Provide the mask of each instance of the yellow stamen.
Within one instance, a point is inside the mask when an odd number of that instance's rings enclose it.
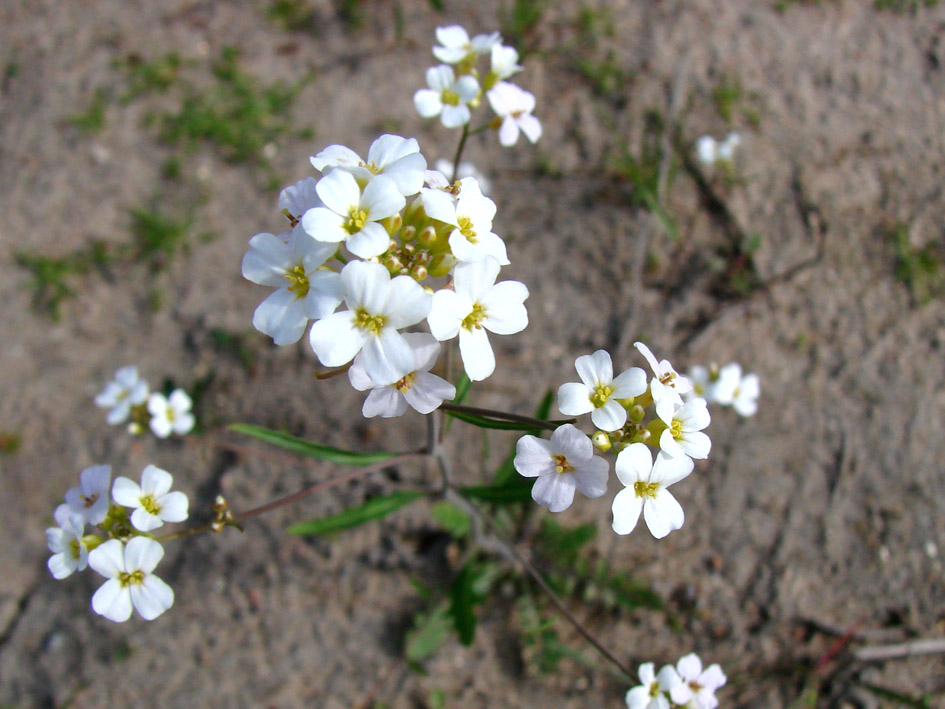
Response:
[[[289,282],[288,290],[294,293],[297,299],[303,298],[308,294],[310,285],[309,280],[305,272],[303,265],[300,264],[287,271],[284,276]]]

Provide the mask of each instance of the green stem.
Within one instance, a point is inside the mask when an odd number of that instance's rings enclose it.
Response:
[[[460,140],[453,162],[452,174],[450,178],[451,183],[456,181],[458,173],[459,165],[466,143],[467,139],[470,134],[468,123],[463,126],[463,131]]]
[[[547,421],[517,414],[483,408],[467,406],[448,402],[444,402],[440,408],[446,411],[452,411],[490,417],[510,421],[529,424],[539,428],[554,431],[561,425],[568,423],[574,423],[576,418]]]

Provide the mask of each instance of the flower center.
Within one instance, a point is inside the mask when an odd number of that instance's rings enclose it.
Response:
[[[387,318],[382,315],[371,315],[367,310],[362,307],[357,310],[355,316],[355,325],[360,328],[368,331],[374,335],[379,336],[386,323]]]
[[[477,236],[477,232],[473,229],[473,224],[470,218],[466,216],[463,216],[458,218],[459,229],[462,235],[471,243],[477,243],[479,240]]]
[[[612,387],[599,383],[593,394],[589,397],[591,402],[595,408],[600,408],[604,406],[614,391]]]
[[[455,106],[459,105],[460,101],[460,97],[457,93],[453,91],[448,89],[444,89],[441,93],[441,100],[443,104]]]
[[[76,560],[80,558],[80,551],[81,547],[79,539],[73,538],[69,544],[69,549],[72,558]]]
[[[99,493],[94,493],[88,496],[80,495],[80,499],[82,499],[86,508],[91,508],[99,498]]]
[[[157,515],[160,511],[160,507],[156,502],[152,494],[148,494],[139,498],[139,501],[142,507],[151,515]]]
[[[375,175],[381,173],[381,168],[378,167],[374,161],[371,161],[366,163],[362,161],[359,162],[359,166],[365,168]]]
[[[462,322],[462,327],[469,331],[482,328],[481,323],[487,316],[484,306],[479,303],[475,303],[471,311]]]
[[[650,482],[638,481],[634,483],[634,491],[637,497],[645,498],[646,497],[655,498],[660,486],[658,482]]]
[[[683,427],[682,421],[677,419],[673,419],[670,428],[671,434],[675,440],[680,441],[683,437]]]
[[[415,372],[410,372],[394,384],[394,388],[402,394],[406,394],[413,385],[415,378]]]
[[[675,372],[671,371],[663,374],[659,376],[659,381],[664,385],[670,387],[675,387],[674,382],[677,376]]]
[[[561,474],[574,472],[575,468],[571,466],[567,458],[563,455],[553,455],[552,457],[555,463],[555,468],[556,472]]]
[[[649,697],[655,698],[660,695],[661,692],[659,682],[654,682],[650,684]]]
[[[141,570],[137,570],[131,573],[125,572],[120,572],[118,575],[118,579],[122,587],[127,587],[133,584],[142,584],[144,579],[144,574]]]
[[[283,275],[289,282],[288,290],[296,295],[296,299],[304,298],[309,293],[309,280],[305,272],[303,265],[300,264],[289,270]]]
[[[368,215],[367,211],[356,207],[350,207],[348,218],[344,222],[342,226],[349,234],[354,234],[360,231],[364,226],[368,219]]]

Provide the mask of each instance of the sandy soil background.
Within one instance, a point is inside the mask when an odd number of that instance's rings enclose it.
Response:
[[[474,390],[471,403],[530,413],[544,390],[573,378],[573,357],[606,347],[620,366],[643,365],[631,342],[642,338],[679,366],[736,360],[762,377],[759,415],[741,420],[729,409],[714,412],[712,457],[676,490],[688,516],[684,528],[658,543],[642,529],[623,539],[611,534],[608,502],[579,500],[563,522],[599,521],[594,553],[653,587],[667,610],[606,614],[569,599],[578,615],[625,663],[670,662],[693,649],[727,671],[722,706],[898,706],[895,700],[864,688],[873,685],[945,706],[945,673],[940,655],[868,664],[850,660],[851,649],[945,634],[944,370],[941,277],[945,100],[945,8],[902,2],[898,11],[863,1],[466,2],[406,0],[297,3],[295,18],[272,2],[9,1],[0,4],[0,298],[0,434],[4,497],[0,525],[0,703],[17,707],[347,707],[620,706],[627,687],[604,670],[566,659],[548,675],[530,667],[504,597],[485,604],[476,643],[466,649],[453,638],[416,673],[403,660],[403,635],[421,601],[411,580],[443,572],[442,552],[420,543],[433,524],[423,505],[328,541],[291,538],[284,526],[426,479],[417,465],[343,486],[231,532],[170,545],[159,573],[177,592],[174,608],[156,622],[108,623],[88,608],[98,577],[88,572],[57,583],[47,574],[44,532],[53,508],[84,466],[105,462],[132,478],[150,461],[172,471],[200,515],[219,491],[239,510],[338,473],[330,465],[284,458],[221,430],[226,422],[249,421],[346,448],[408,450],[424,440],[421,418],[364,422],[359,397],[343,380],[318,382],[308,346],[277,348],[251,328],[252,311],[265,293],[240,277],[239,264],[250,235],[281,228],[273,187],[313,174],[307,157],[334,142],[363,153],[381,131],[417,136],[428,159],[451,156],[457,136],[416,116],[410,96],[423,85],[435,26],[459,22],[475,33],[500,29],[526,56],[519,83],[536,94],[545,134],[539,144],[503,151],[492,136],[472,140],[466,155],[493,179],[497,232],[508,239],[511,276],[529,285],[530,327],[520,336],[501,338],[498,372]],[[264,138],[247,162],[205,139],[189,148],[167,140],[149,115],[179,112],[187,95],[213,96],[221,82],[210,69],[226,47],[239,47],[238,67],[263,87],[280,81],[299,85],[285,112],[261,121]],[[131,362],[157,387],[166,377],[187,388],[202,380],[203,436],[165,442],[107,427],[91,400],[118,367]],[[54,258],[86,253],[95,241],[120,258],[62,278],[74,291],[53,319],[38,297],[21,254]],[[689,156],[695,138],[735,128],[744,136],[734,181],[696,168]],[[620,159],[646,154],[647,146],[663,149],[658,195],[680,236],[672,241]],[[175,220],[186,249],[142,258],[134,210]],[[485,455],[479,435],[457,429],[454,444],[462,475],[477,481],[512,441],[497,435]],[[184,60],[170,87],[131,94],[133,67],[173,54]],[[560,620],[560,637],[597,663],[597,656]],[[812,630],[811,620],[852,637]],[[225,450],[225,442],[265,453]]]

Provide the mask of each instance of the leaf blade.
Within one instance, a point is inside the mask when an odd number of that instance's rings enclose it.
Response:
[[[236,423],[229,425],[228,430],[260,440],[274,446],[300,455],[343,465],[367,465],[380,462],[401,455],[400,453],[386,452],[374,452],[364,453],[344,450],[315,443],[280,432],[251,424]]]

